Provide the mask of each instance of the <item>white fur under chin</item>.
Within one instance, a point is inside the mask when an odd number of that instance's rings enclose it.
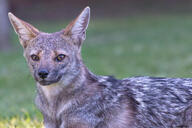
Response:
[[[39,86],[42,90],[44,94],[48,101],[51,101],[52,97],[53,97],[59,94],[59,93],[62,89],[62,86],[57,83],[52,84],[50,85],[44,86],[38,83],[37,82],[37,86]]]
[[[37,87],[38,85],[42,90],[44,94],[48,101],[52,101],[50,100],[57,95],[66,87],[71,84],[74,78],[74,76],[72,75],[65,75],[67,76],[63,76],[59,82],[49,85],[45,86],[40,84],[41,83],[37,83]],[[84,80],[83,78],[80,80]],[[76,84],[77,80],[76,82],[73,83]]]

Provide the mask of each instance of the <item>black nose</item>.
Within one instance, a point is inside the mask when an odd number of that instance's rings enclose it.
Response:
[[[43,79],[47,78],[47,77],[49,73],[47,69],[40,69],[38,72],[39,77]]]

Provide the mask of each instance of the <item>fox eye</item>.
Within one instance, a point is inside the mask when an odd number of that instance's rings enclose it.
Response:
[[[31,54],[31,59],[34,61],[39,61],[40,60],[39,56],[33,54],[32,56]]]
[[[63,54],[59,54],[55,59],[55,61],[60,62],[65,58],[65,55]]]

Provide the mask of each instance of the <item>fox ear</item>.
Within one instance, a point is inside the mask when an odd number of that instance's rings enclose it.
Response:
[[[11,23],[15,31],[19,37],[21,45],[25,48],[27,47],[29,41],[33,39],[39,34],[39,30],[34,27],[33,26],[29,24],[24,21],[23,21],[15,16],[11,13],[8,13],[8,16]]]
[[[86,30],[88,26],[90,17],[90,8],[88,7],[86,7],[75,20],[70,23],[65,29],[64,34],[65,36],[69,36],[73,39],[79,41],[80,38],[81,43],[84,39],[85,41],[86,35]]]

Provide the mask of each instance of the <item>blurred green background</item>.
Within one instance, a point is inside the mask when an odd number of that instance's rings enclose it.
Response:
[[[52,0],[22,0],[12,1],[0,0],[0,128],[38,128],[42,127],[42,117],[40,113],[36,108],[34,104],[35,92],[36,94],[35,83],[30,74],[26,63],[22,53],[22,49],[16,36],[7,19],[7,12],[10,11],[22,19],[34,25],[42,31],[49,32],[55,32],[65,27],[72,19],[76,17],[85,6],[90,5],[92,17],[87,33],[87,38],[83,46],[82,53],[84,62],[93,73],[101,75],[113,75],[119,78],[139,76],[186,77],[192,77],[192,1],[188,0],[183,1],[179,0],[145,0],[141,1],[137,0],[124,0],[120,1],[114,0],[97,1],[91,0],[82,0],[78,1],[72,0]]]

